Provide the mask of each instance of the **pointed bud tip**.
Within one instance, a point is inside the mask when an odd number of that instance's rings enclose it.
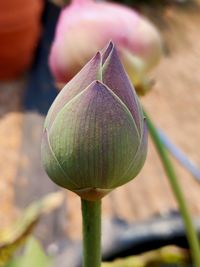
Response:
[[[105,46],[102,50],[102,63],[103,65],[108,57],[109,57],[110,53],[112,53],[113,50],[115,50],[115,46],[113,42],[111,41],[109,41],[108,45]]]
[[[93,58],[93,60],[100,60],[101,59],[101,55],[100,51],[98,51]]]
[[[99,91],[104,89],[105,90],[106,89],[107,91],[107,87],[102,81],[98,80],[96,80],[92,82],[90,86],[91,90]]]
[[[107,49],[112,50],[114,47],[115,49],[115,46],[112,40],[110,40],[107,46]]]

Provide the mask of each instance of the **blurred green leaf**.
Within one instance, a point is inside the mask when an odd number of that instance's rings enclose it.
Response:
[[[6,267],[51,267],[52,265],[52,259],[49,257],[47,257],[38,241],[34,238],[33,237],[29,239],[27,245],[26,244],[24,255],[17,259],[10,262]]]
[[[5,267],[21,267],[22,265],[22,259],[20,258],[15,260],[14,260],[7,264]]]
[[[31,204],[24,212],[19,220],[15,223],[9,227],[0,231],[0,267],[4,267],[5,265],[11,258],[17,249],[25,242],[27,237],[31,234],[34,227],[38,221],[41,215],[48,213],[52,211],[56,208],[60,206],[63,200],[64,196],[63,192],[55,192],[57,193],[52,193],[46,196],[42,199]],[[26,267],[30,267],[28,264]]]

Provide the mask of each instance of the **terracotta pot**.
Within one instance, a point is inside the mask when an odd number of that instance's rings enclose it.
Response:
[[[40,22],[43,3],[42,0],[8,0],[4,1],[0,1],[0,80],[8,80],[17,78],[20,75],[29,67],[33,59],[34,55],[34,51],[37,45],[38,41],[41,31],[41,26]]]

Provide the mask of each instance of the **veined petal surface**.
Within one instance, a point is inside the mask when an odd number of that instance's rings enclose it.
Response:
[[[67,83],[65,87],[60,92],[49,110],[45,123],[45,128],[51,129],[50,128],[54,120],[58,113],[63,107],[65,105],[74,97],[86,88],[95,80],[101,80],[101,54],[98,52],[85,66],[71,81]]]
[[[111,184],[120,179],[130,165],[138,149],[140,142],[140,137],[130,112],[121,100],[105,85],[98,81],[94,81],[90,86],[75,97],[64,106],[57,116],[50,130],[49,138],[52,149],[60,165],[74,183],[80,186],[76,189],[96,188],[109,189]],[[133,177],[130,173],[130,179]]]
[[[70,179],[62,168],[57,159],[50,145],[49,140],[48,130],[46,129],[45,128],[43,135],[41,148],[42,162],[44,166],[47,173],[55,183],[61,186],[66,187],[67,184],[68,188],[68,189],[72,190],[78,187],[77,186],[73,181],[70,180]]]
[[[131,84],[127,75],[120,61],[116,50],[113,44],[111,42],[108,47],[105,51],[103,55],[103,64],[102,77],[103,83],[105,83],[124,103],[130,111],[137,126],[139,132],[141,133],[142,131],[142,124],[141,117],[139,111],[140,107],[137,101],[137,96],[135,91]]]

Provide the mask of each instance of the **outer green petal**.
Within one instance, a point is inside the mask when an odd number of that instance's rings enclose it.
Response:
[[[139,173],[143,166],[145,162],[147,154],[148,140],[148,135],[147,126],[144,118],[144,123],[143,132],[140,144],[137,151],[135,155],[136,156],[132,158],[132,161],[130,165],[126,170],[124,174],[122,175],[120,180],[116,181],[113,185],[113,188],[123,185],[123,184],[128,182],[134,178]]]
[[[135,168],[136,170],[135,175],[137,175],[140,171],[144,164],[146,159],[148,146],[148,132],[147,128],[146,119],[144,118],[143,128],[143,132],[140,145],[135,158]]]
[[[77,188],[77,185],[72,181],[71,181],[62,168],[56,158],[53,152],[49,143],[48,129],[45,129],[43,134],[42,141],[41,150],[41,154],[42,162],[49,177],[57,184],[63,187],[67,186],[68,189],[72,190],[75,188]]]
[[[66,85],[57,96],[48,112],[45,123],[45,128],[48,128],[50,131],[50,128],[54,120],[58,113],[63,107],[65,105],[74,97],[90,85],[93,81],[98,79],[101,80],[102,73],[101,72],[101,63],[102,59],[101,58],[101,54],[98,52],[95,57],[91,59],[85,67],[68,83]]]
[[[79,185],[78,190],[91,188],[106,189],[110,189],[110,186],[122,176],[130,165],[138,149],[140,138],[131,114],[130,112],[120,99],[109,89],[102,83],[95,81],[85,90],[65,105],[56,118],[51,128],[49,136],[52,149],[61,166],[68,176]]]

